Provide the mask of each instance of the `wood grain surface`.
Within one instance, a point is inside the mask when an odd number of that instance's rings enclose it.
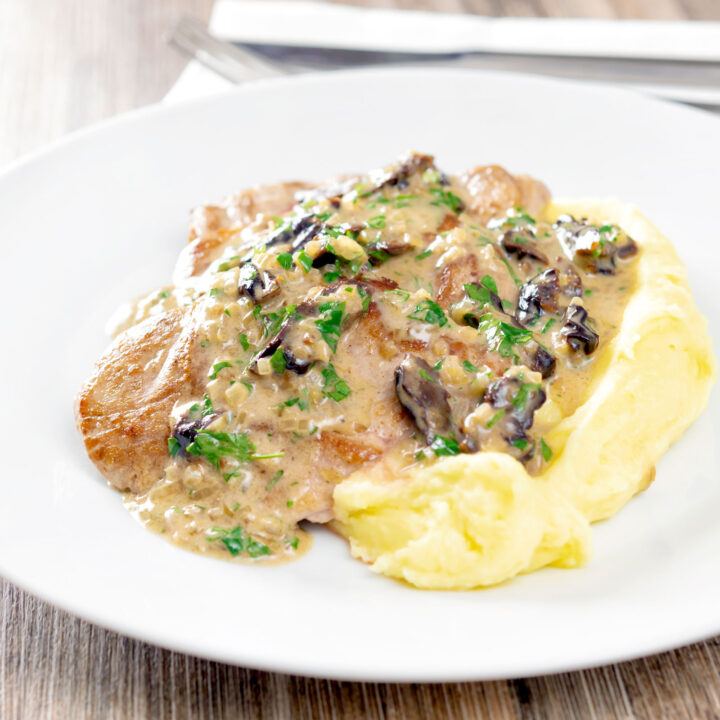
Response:
[[[5,581],[0,581],[0,718],[213,718],[359,718],[459,718],[483,718],[720,718],[720,638],[668,653],[595,670],[505,682],[414,685],[343,683],[274,674],[233,667],[167,651],[107,631],[77,619],[25,593]],[[52,139],[88,123],[162,98],[186,62],[167,48],[163,36],[184,13],[207,19],[213,0],[0,0],[0,165]],[[622,18],[637,17],[720,20],[720,0],[357,0],[356,4],[502,15],[535,15]]]

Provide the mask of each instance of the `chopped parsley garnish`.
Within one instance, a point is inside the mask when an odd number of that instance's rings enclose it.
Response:
[[[464,369],[468,372],[473,373],[477,373],[480,369],[467,360],[464,360],[462,364]]]
[[[541,445],[541,454],[544,461],[547,462],[552,458],[553,454],[552,449],[548,446],[542,437],[540,441]]]
[[[490,292],[497,294],[497,285],[494,279],[490,275],[485,275],[481,280],[481,284],[464,284],[463,286],[469,298],[479,303],[484,304],[490,303]]]
[[[493,427],[505,414],[505,410],[500,408],[487,423],[486,426],[489,429]]]
[[[459,197],[450,191],[439,188],[431,188],[430,193],[437,199],[430,204],[434,205],[445,205],[451,209],[455,214],[459,214],[465,209],[464,202]]]
[[[532,332],[523,328],[519,328],[498,319],[490,313],[486,313],[480,317],[479,321],[478,330],[484,333],[492,350],[498,351],[502,357],[515,357],[512,346],[516,344],[524,344],[528,342],[532,339]]]
[[[306,399],[296,396],[295,396],[279,404],[278,407],[291,407],[297,405],[301,411],[307,411],[309,407],[309,403]]]
[[[521,450],[525,450],[528,445],[528,441],[527,440],[522,438],[518,438],[511,443],[513,446]]]
[[[556,318],[550,318],[545,324],[542,329],[541,332],[542,334],[546,333],[549,328],[556,322]]]
[[[169,437],[167,442],[168,446],[168,450],[171,457],[175,457],[180,451],[181,447],[177,439],[173,437]]]
[[[522,283],[520,279],[515,272],[507,259],[503,257],[498,258],[504,263],[513,281],[517,287],[521,287]]]
[[[292,305],[282,308],[277,312],[273,312],[262,314],[260,305],[256,305],[253,311],[254,316],[262,322],[263,326],[263,335],[266,337],[272,337],[276,335],[283,321],[295,314],[297,305]]]
[[[209,374],[209,379],[216,379],[219,372],[225,368],[231,367],[231,363],[227,361],[222,361],[213,365],[210,373]]]
[[[214,467],[219,468],[220,459],[224,457],[230,457],[242,463],[254,460],[282,457],[284,453],[265,454],[261,455],[255,454],[256,448],[246,433],[228,433],[212,432],[203,430],[197,433],[194,441],[186,447],[186,453],[201,456],[208,460]]]
[[[284,474],[284,470],[281,469],[277,471],[273,477],[266,486],[266,491],[270,490],[274,487]]]
[[[371,257],[377,261],[376,264],[382,264],[386,262],[391,259],[391,255],[385,251],[379,250],[375,250],[366,248],[367,255]]]
[[[452,437],[444,437],[436,434],[429,448],[434,452],[436,456],[452,456],[457,455],[461,452],[459,446],[456,440]]]
[[[206,393],[203,397],[202,411],[202,415],[205,416],[212,414],[214,412],[214,408],[211,399]]]
[[[241,332],[238,336],[238,340],[240,343],[244,351],[248,350],[250,346],[250,344],[247,338],[247,335]]]
[[[433,367],[434,370],[439,370],[442,368],[444,360],[444,358],[441,358]]]
[[[358,286],[358,294],[362,297],[361,308],[363,314],[367,313],[371,299],[369,294],[362,286]]]
[[[297,255],[297,260],[302,267],[307,274],[312,267],[313,259],[302,249]]]
[[[249,393],[251,394],[253,390],[253,385],[250,383],[246,381],[241,381],[241,384],[245,386],[248,390]]]
[[[529,224],[535,225],[537,221],[533,218],[519,206],[515,206],[513,213],[504,218],[491,221],[488,225],[491,229],[495,229],[504,225],[517,226]]]
[[[398,296],[403,302],[408,300],[411,294],[407,291],[399,289],[394,289],[392,290],[385,290],[384,292],[387,294],[393,294]]]
[[[521,410],[524,409],[532,393],[541,391],[543,386],[533,383],[523,383],[516,394],[513,398],[512,402],[515,407]]]
[[[293,259],[291,254],[287,252],[282,252],[277,257],[277,261],[284,269],[289,270],[292,264]]]
[[[366,224],[369,228],[378,229],[384,229],[386,226],[386,219],[384,215],[378,215],[369,219]]]
[[[337,402],[341,401],[352,392],[346,381],[339,377],[336,372],[334,366],[330,363],[323,369],[321,373],[324,380],[323,390],[322,388],[323,395],[332,399]]]
[[[587,296],[591,295],[593,291],[591,290],[593,289],[585,289],[584,291],[584,295]]]
[[[436,324],[441,327],[447,324],[448,321],[441,307],[435,302],[431,300],[423,300],[416,306],[414,310],[408,317],[431,324]]]
[[[420,261],[432,255],[433,251],[429,249],[428,249],[424,251],[415,256],[415,261]]]
[[[422,368],[420,368],[419,373],[420,377],[424,379],[429,382],[434,383],[436,382],[432,376],[425,370]]]
[[[285,371],[287,362],[282,347],[278,347],[271,357],[270,360],[270,364],[272,368],[275,373],[281,374]]]
[[[209,292],[210,297],[216,297],[222,295],[224,295],[224,290],[221,288],[211,288]]]
[[[336,350],[345,309],[347,303],[343,302],[332,301],[318,306],[318,310],[323,316],[314,322],[321,335],[334,354]]]
[[[299,538],[296,537],[291,540],[286,540],[286,544],[291,547],[295,550],[297,550],[299,542]]]
[[[242,527],[238,526],[230,530],[223,529],[215,527],[211,530],[213,534],[206,539],[210,542],[219,540],[223,543],[232,556],[236,556],[242,553],[246,553],[252,558],[271,555],[272,553],[269,547],[247,535]]]
[[[332,266],[332,269],[325,272],[323,276],[324,282],[328,284],[334,282],[337,278],[341,276],[342,272],[341,270],[334,266]]]
[[[165,299],[169,297],[170,295],[170,291],[168,290],[164,290],[159,292],[157,297],[160,299]]]

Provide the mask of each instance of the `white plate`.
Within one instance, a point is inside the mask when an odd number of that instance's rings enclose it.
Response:
[[[71,415],[73,396],[104,345],[103,324],[117,303],[168,279],[175,256],[185,241],[188,209],[250,184],[293,178],[318,178],[382,164],[408,148],[437,153],[439,166],[453,172],[474,164],[493,162],[543,178],[557,195],[616,196],[639,204],[674,241],[688,265],[697,301],[719,337],[718,169],[720,165],[720,122],[707,114],[622,92],[534,78],[458,71],[369,71],[278,80],[190,104],[142,111],[73,136],[0,175],[0,222],[3,349],[0,359],[3,405],[0,424],[3,451],[0,512],[0,573],[28,590],[100,625],[173,649],[258,668],[340,678],[408,681],[482,679],[538,674],[615,661],[672,647],[720,632],[720,490],[717,449],[720,408],[716,391],[711,407],[660,463],[655,484],[613,519],[595,527],[596,555],[582,571],[545,570],[490,590],[460,593],[418,591],[374,574],[350,557],[344,541],[318,530],[314,549],[298,562],[277,568],[241,567],[183,552],[135,523],[86,458]]]

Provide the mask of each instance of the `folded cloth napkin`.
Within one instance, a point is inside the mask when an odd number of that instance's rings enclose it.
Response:
[[[280,0],[217,0],[211,16],[210,31],[222,38],[241,42],[392,51],[443,53],[478,51],[513,54],[602,56],[611,58],[638,57],[665,60],[690,60],[720,63],[720,23],[516,18],[492,18],[483,16],[398,10],[382,10],[316,2],[288,2]],[[214,93],[232,86],[230,82],[192,61],[164,99],[171,102]],[[720,104],[720,88],[683,85],[634,85],[634,89],[663,97],[697,103]]]

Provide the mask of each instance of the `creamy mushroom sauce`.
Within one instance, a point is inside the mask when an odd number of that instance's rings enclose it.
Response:
[[[440,457],[479,450],[507,451],[538,475],[553,456],[542,434],[580,405],[587,396],[594,359],[615,334],[634,281],[635,243],[616,226],[596,226],[564,215],[552,226],[517,208],[485,225],[468,211],[467,187],[436,170],[429,156],[412,155],[386,169],[338,187],[306,192],[287,216],[263,217],[237,234],[224,253],[193,285],[159,290],[141,302],[133,319],[188,302],[201,320],[196,352],[204,354],[209,371],[204,395],[179,399],[169,421],[169,461],[162,478],[144,497],[129,496],[126,501],[144,523],[186,548],[230,559],[276,561],[299,555],[309,546],[310,535],[297,525],[302,518],[322,522],[332,519],[332,488],[350,473],[385,456],[401,467],[434,462]]]

